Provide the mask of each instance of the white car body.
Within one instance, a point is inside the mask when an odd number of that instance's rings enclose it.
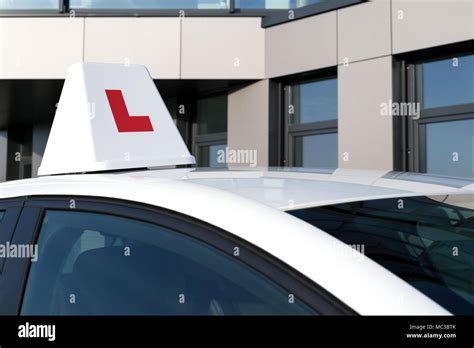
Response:
[[[352,248],[319,229],[284,212],[289,209],[371,199],[415,196],[422,194],[453,194],[462,193],[473,194],[472,185],[458,188],[400,180],[384,179],[382,174],[358,171],[337,171],[332,174],[319,174],[285,170],[261,170],[195,171],[191,169],[138,171],[127,173],[68,175],[16,181],[0,184],[0,199],[29,196],[79,196],[104,197],[143,203],[175,211],[206,222],[220,228],[261,248],[300,272],[328,291],[357,312],[364,315],[446,315],[450,313],[410,285],[364,255],[352,252]],[[407,186],[418,187],[418,191],[401,190]],[[312,197],[311,192],[322,194],[322,198]],[[360,184],[367,179],[373,184]]]
[[[425,195],[474,194],[474,183],[468,180],[438,178],[434,176],[383,171],[332,170],[312,171],[308,170],[259,168],[252,170],[237,168],[226,170],[197,170],[190,168],[136,170],[140,167],[170,166],[194,163],[194,158],[190,155],[145,68],[138,66],[79,64],[70,69],[63,91],[39,174],[43,177],[0,184],[0,200],[17,197],[55,196],[68,197],[100,197],[137,202],[177,212],[205,222],[228,232],[262,249],[307,277],[358,313],[365,315],[449,315],[447,310],[397,276],[362,254],[323,231],[285,212],[289,210],[364,200]],[[147,115],[153,126],[153,132],[124,132],[117,128],[103,91],[111,88],[123,90],[132,114]],[[106,173],[92,173],[103,170],[116,172]]]

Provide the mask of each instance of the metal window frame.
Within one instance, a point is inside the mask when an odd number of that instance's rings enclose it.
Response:
[[[328,120],[306,123],[290,124],[290,118],[289,109],[291,97],[291,85],[300,84],[327,80],[330,79],[337,79],[337,72],[333,67],[316,72],[306,73],[299,75],[294,75],[284,78],[280,83],[282,90],[280,96],[283,100],[280,102],[282,109],[280,117],[283,124],[283,152],[282,165],[290,167],[295,167],[295,139],[302,136],[313,135],[329,134],[338,132],[338,119]]]
[[[428,108],[420,108],[420,117],[417,121],[412,118],[405,120],[406,126],[402,132],[398,137],[402,136],[406,145],[405,158],[405,169],[409,171],[427,173],[426,162],[427,158],[426,139],[426,125],[434,123],[474,119],[474,103]],[[406,59],[402,61],[404,67],[402,75],[402,79],[405,84],[404,88],[401,93],[407,102],[419,102],[422,107],[423,103],[423,73],[421,66],[423,63],[442,60],[461,56],[474,54],[474,50],[468,48],[463,44],[452,47],[437,49],[434,54],[424,50],[418,57],[412,54]]]
[[[37,243],[45,213],[49,210],[55,210],[96,213],[122,217],[150,223],[167,228],[204,243],[233,258],[234,247],[238,246],[240,251],[239,261],[263,275],[279,286],[293,294],[304,303],[321,315],[358,315],[356,312],[313,281],[267,252],[238,237],[208,223],[180,213],[141,203],[117,199],[80,196],[39,196],[25,198],[25,210],[30,210],[30,215],[19,221],[26,227],[22,229],[23,239],[28,239],[30,243]],[[23,260],[23,271],[17,274],[17,278],[22,280],[21,284],[17,284],[10,296],[15,295],[16,301],[9,306],[7,311],[3,311],[0,301],[0,314],[20,314],[23,297],[27,284],[27,277],[31,263]],[[75,210],[70,209],[70,199],[75,199]]]

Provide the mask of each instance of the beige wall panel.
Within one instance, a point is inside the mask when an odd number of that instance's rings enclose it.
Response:
[[[0,78],[5,79],[60,79],[65,77],[68,67],[72,64],[82,61],[83,47],[83,18],[0,18]]]
[[[269,120],[269,80],[263,80],[230,94],[228,100],[228,145],[230,149],[239,150],[256,150],[258,166],[268,166]],[[244,166],[250,166],[247,164],[241,164]]]
[[[339,116],[338,127],[339,167],[346,168],[353,168],[391,170],[393,166],[393,137],[392,116],[382,116],[381,103],[388,103],[392,98],[392,57],[384,57],[371,60],[353,63],[346,67],[338,66],[338,100]],[[344,156],[347,152],[348,158],[346,162]]]
[[[341,9],[337,11],[338,19],[338,60],[339,64],[343,63],[345,58],[350,62],[373,58],[391,54],[391,32],[390,23],[391,17],[390,0],[377,0]]]
[[[264,30],[261,26],[261,18],[191,18],[185,17],[182,21],[182,79],[259,79],[264,77]]]
[[[474,39],[474,1],[470,0],[392,0],[393,51],[394,54],[457,42]]]
[[[328,13],[318,15],[271,27],[265,30],[265,50],[266,77],[269,78],[318,69],[337,65],[337,57],[336,12],[333,11]]]
[[[154,79],[179,79],[180,33],[180,20],[176,18],[87,18],[85,24],[85,61],[90,62],[110,63],[139,64],[146,65]]]

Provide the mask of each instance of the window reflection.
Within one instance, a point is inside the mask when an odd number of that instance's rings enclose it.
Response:
[[[468,55],[466,56],[454,57],[447,59],[424,63],[421,65],[423,77],[422,81],[423,95],[423,108],[430,108],[471,103],[474,103],[474,55]]]

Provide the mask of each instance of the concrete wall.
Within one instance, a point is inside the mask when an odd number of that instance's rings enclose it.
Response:
[[[268,166],[269,122],[269,80],[263,80],[229,94],[228,105],[228,145],[230,149],[239,150],[256,150],[257,156],[257,166]],[[249,166],[244,163],[243,166]]]

